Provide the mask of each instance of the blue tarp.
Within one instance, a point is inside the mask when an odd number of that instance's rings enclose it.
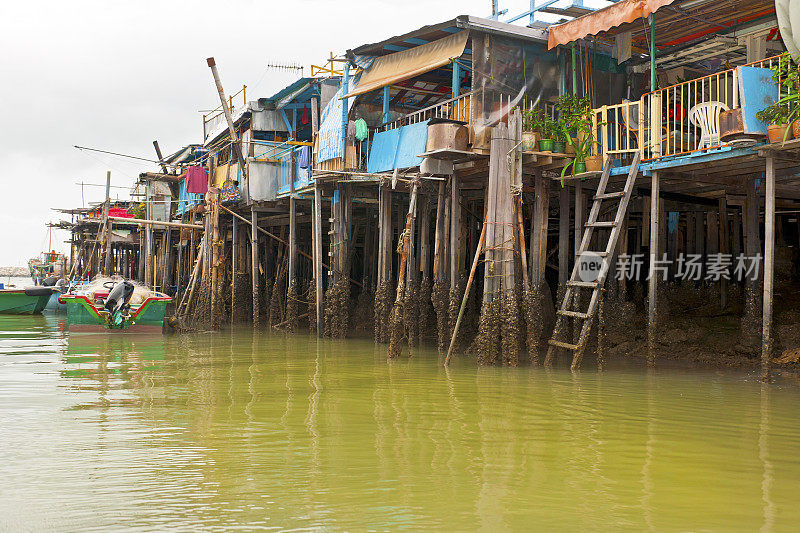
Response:
[[[417,156],[426,151],[428,120],[418,123],[391,130],[375,133],[370,151],[367,171],[371,173],[390,171],[396,168],[405,168],[419,166],[423,159]]]
[[[202,201],[203,195],[198,193],[188,193],[186,190],[185,179],[180,182],[177,210],[177,215],[182,215],[187,211]]]
[[[767,134],[767,125],[755,117],[758,112],[774,104],[779,98],[777,83],[772,79],[773,71],[767,68],[745,67],[737,67],[744,133],[758,133]]]
[[[340,98],[343,96],[342,87],[340,87],[335,96],[330,100],[321,114],[320,121],[320,127],[318,135],[318,161],[321,162],[335,158],[339,158],[343,157],[342,139],[342,124],[343,100]],[[347,93],[353,90],[357,85],[360,75],[349,78],[349,86]],[[355,98],[348,98],[348,112],[352,106]]]

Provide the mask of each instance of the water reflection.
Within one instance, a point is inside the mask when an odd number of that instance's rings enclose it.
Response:
[[[755,377],[694,370],[648,370],[632,365],[576,375],[560,369],[476,368],[470,359],[443,369],[434,350],[417,349],[414,358],[386,363],[384,348],[367,341],[334,341],[256,334],[250,330],[186,336],[67,336],[54,321],[17,322],[0,340],[17,349],[1,359],[0,420],[6,429],[0,454],[0,473],[21,495],[0,492],[0,513],[25,525],[33,507],[82,528],[104,529],[124,522],[144,529],[232,527],[371,529],[421,528],[514,530],[519,529],[782,529],[800,518],[796,500],[800,423],[795,415],[799,399],[796,386],[761,385]],[[24,449],[23,443],[45,438],[47,453]]]

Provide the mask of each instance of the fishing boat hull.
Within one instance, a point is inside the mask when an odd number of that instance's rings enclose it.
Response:
[[[68,328],[70,332],[143,333],[161,333],[167,306],[172,299],[165,296],[148,297],[140,306],[131,309],[130,316],[119,325],[111,325],[101,307],[91,302],[86,296],[72,295],[60,296],[59,301],[66,306]]]
[[[36,288],[18,289],[10,289],[0,290],[0,314],[23,315],[28,315],[39,314],[45,309],[54,290],[48,287],[34,287]]]

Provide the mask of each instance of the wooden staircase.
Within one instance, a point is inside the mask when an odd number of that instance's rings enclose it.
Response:
[[[584,352],[600,295],[613,259],[619,236],[621,226],[625,216],[640,164],[640,154],[636,152],[623,190],[618,192],[606,192],[611,169],[609,160],[604,166],[592,208],[589,215],[571,276],[567,284],[562,303],[557,313],[555,326],[544,364],[551,365],[557,348],[573,351],[572,370],[578,370]],[[581,281],[580,276],[580,257],[586,252],[590,252],[600,257],[601,265],[596,281]],[[592,251],[588,249],[595,228],[610,228],[608,240],[604,250]],[[598,221],[603,201],[619,199],[614,221]],[[583,323],[576,344],[564,339],[568,330],[567,326],[569,317]],[[575,299],[579,291],[591,289],[592,293],[586,311],[574,307],[585,298]]]

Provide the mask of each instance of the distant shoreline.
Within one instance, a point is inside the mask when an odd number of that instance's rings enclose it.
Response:
[[[5,277],[26,277],[30,276],[30,270],[26,267],[0,267],[0,276]]]

